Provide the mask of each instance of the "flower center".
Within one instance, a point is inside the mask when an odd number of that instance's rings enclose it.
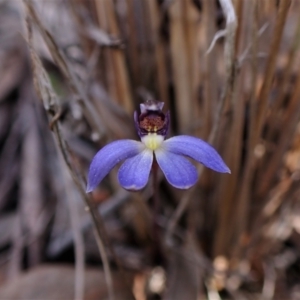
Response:
[[[158,149],[164,140],[164,136],[160,135],[158,135],[155,133],[149,133],[141,138],[141,140],[145,145],[147,148],[154,151],[154,150]]]
[[[162,130],[165,125],[165,117],[163,113],[155,111],[156,112],[149,111],[148,112],[143,114],[140,116],[139,127],[149,133],[157,133],[157,131]]]

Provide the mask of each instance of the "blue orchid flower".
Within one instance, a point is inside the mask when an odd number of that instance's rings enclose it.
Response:
[[[145,187],[148,181],[154,158],[155,159],[165,176],[168,182],[173,186],[180,189],[188,189],[197,182],[198,176],[196,168],[186,157],[191,158],[213,170],[222,173],[230,173],[230,169],[226,165],[215,149],[210,145],[201,139],[185,135],[176,136],[165,140],[169,127],[170,115],[162,113],[163,102],[149,101],[144,104],[140,104],[141,114],[138,116],[136,111],[134,115],[135,126],[141,142],[127,139],[115,141],[105,146],[96,154],[91,163],[89,170],[88,177],[87,192],[91,192],[118,163],[124,161],[119,170],[118,175],[118,179],[121,186],[128,190],[139,190]]]

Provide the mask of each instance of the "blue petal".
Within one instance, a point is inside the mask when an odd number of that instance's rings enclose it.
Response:
[[[198,176],[196,168],[184,157],[162,149],[155,150],[156,159],[166,178],[170,184],[177,188],[182,189],[187,189],[194,185],[197,181]]]
[[[118,177],[120,185],[124,188],[128,190],[139,190],[143,188],[147,184],[153,160],[153,151],[149,150],[150,149],[145,149],[144,151],[133,157],[126,160],[122,165],[119,170]]]
[[[102,148],[95,156],[92,161],[89,169],[88,178],[88,182],[86,192],[90,192],[94,189],[116,164],[125,159],[130,158],[138,154],[146,148],[143,143],[132,140],[120,140],[111,143]]]
[[[190,157],[206,166],[207,167],[215,171],[223,173],[230,173],[230,169],[229,169],[215,149],[209,144],[202,140],[191,136],[181,135],[183,136],[179,136],[173,137],[167,140],[163,143],[163,147],[167,150],[173,153],[184,155]]]

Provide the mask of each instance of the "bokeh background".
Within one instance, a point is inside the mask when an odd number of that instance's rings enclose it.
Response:
[[[182,300],[205,299],[300,299],[300,73],[300,0],[38,0],[34,1],[2,0],[0,4],[0,299],[163,299]],[[165,102],[164,110],[171,112],[171,127],[169,135],[189,134],[210,142],[220,153],[231,170],[231,175],[217,174],[198,165],[199,181],[188,191],[175,190],[159,173],[158,195],[161,205],[156,219],[161,246],[159,258],[153,254],[153,192],[151,181],[143,191],[133,193],[123,190],[116,180],[117,168],[112,171],[92,194],[85,195],[86,174],[93,155],[106,144],[116,139],[129,138],[137,139],[133,123],[133,113],[147,98]]]

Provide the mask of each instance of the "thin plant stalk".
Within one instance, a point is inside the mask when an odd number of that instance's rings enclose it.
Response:
[[[107,255],[104,244],[102,240],[103,235],[106,241],[107,240],[102,220],[98,213],[89,196],[85,192],[83,185],[74,168],[71,162],[71,154],[65,140],[62,135],[59,121],[55,121],[52,125],[53,132],[57,142],[58,147],[60,150],[64,161],[79,192],[88,208],[94,224],[96,233],[97,243],[99,247],[99,251],[103,262],[105,277],[108,289],[109,299],[114,300],[115,298],[112,283],[112,276]],[[44,69],[40,60],[33,49],[32,34],[32,22],[28,14],[26,21],[28,34],[28,43],[32,61],[35,85],[37,92],[44,104],[45,109],[50,119],[54,118],[59,110],[58,100],[52,88],[48,77]]]
[[[159,223],[160,204],[158,192],[158,165],[155,159],[152,166],[152,173],[153,195],[152,194],[153,201],[153,222],[152,226],[153,244],[153,257],[155,261],[160,259],[162,256],[162,252],[161,239]]]

